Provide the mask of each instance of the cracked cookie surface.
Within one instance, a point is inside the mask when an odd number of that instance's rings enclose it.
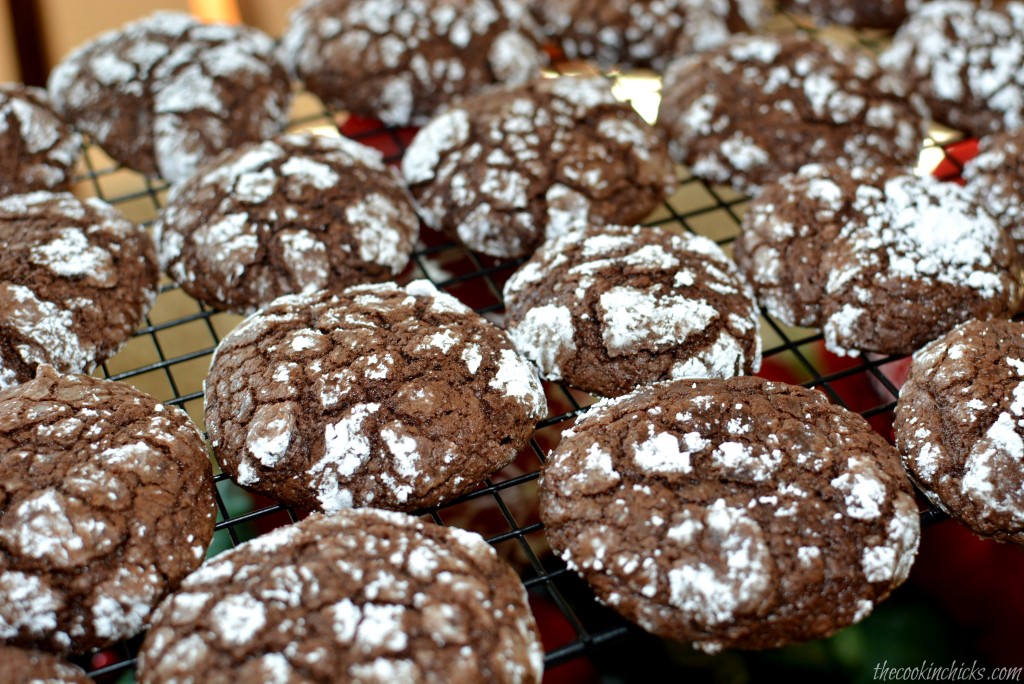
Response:
[[[330,107],[380,119],[389,126],[423,125],[442,105],[494,83],[518,84],[537,76],[544,58],[524,4],[518,0],[309,0],[293,12],[282,42],[283,52],[293,72]]]
[[[0,197],[40,190],[60,191],[69,189],[73,178],[74,168],[81,152],[81,136],[57,116],[44,90],[19,84],[0,84]]]
[[[584,577],[602,601],[654,634],[689,642],[710,653],[725,648],[763,649],[823,637],[862,619],[907,577],[919,542],[919,519],[910,486],[895,450],[859,416],[832,404],[820,392],[749,377],[720,380],[683,380],[664,383],[597,405],[564,436],[543,470],[539,509],[552,545],[571,568]]]
[[[915,353],[908,378],[900,393],[894,426],[896,442],[908,471],[931,501],[981,535],[1001,541],[1024,543],[1024,337],[1024,324],[1010,321],[968,321]]]
[[[609,82],[602,77],[563,77],[537,80],[516,88],[496,88],[466,99],[442,113],[421,129],[403,156],[402,172],[419,206],[421,217],[428,226],[450,233],[472,249],[497,257],[527,256],[547,238],[563,234],[571,228],[597,224],[630,224],[642,221],[675,186],[675,175],[662,137],[629,106],[614,99]]]
[[[161,604],[141,650],[139,676],[142,684],[199,676],[197,681],[382,682],[464,682],[539,683],[543,667],[543,651],[523,587],[513,571],[498,558],[493,549],[477,534],[423,522],[402,514],[362,508],[325,516],[318,514],[255,539],[217,557],[184,580],[180,591]]]
[[[603,396],[618,396],[645,384],[679,377],[723,377],[756,372],[760,365],[759,314],[751,288],[721,249],[707,238],[654,228],[606,226],[574,231],[545,243],[505,284],[506,328],[518,351],[538,366],[545,380],[563,380],[572,387]]]
[[[408,262],[420,227],[411,197],[393,171],[386,168],[378,151],[350,140],[301,133],[284,135],[259,143],[251,143],[222,155],[172,190],[155,226],[161,245],[160,256],[164,269],[191,295],[219,309],[247,314],[285,294],[310,292],[325,288],[339,290],[358,283],[384,281],[400,273]]]
[[[110,156],[126,167],[175,183],[189,176],[201,162],[242,143],[267,138],[282,130],[287,120],[292,93],[287,72],[277,58],[274,39],[250,27],[201,23],[189,14],[160,12],[102,35],[74,50],[51,72],[47,88],[57,110],[81,130],[89,134]]]
[[[35,379],[0,393],[0,639],[3,643],[58,652],[86,652],[141,632],[152,608],[202,561],[214,531],[215,513],[212,470],[201,435],[184,412],[160,403],[127,385],[80,375],[58,375],[50,366],[41,366]]]
[[[428,281],[415,281],[402,288],[394,284],[353,286],[342,292],[283,297],[239,325],[218,347],[207,382],[206,415],[208,430],[222,468],[241,485],[302,509],[333,512],[356,505],[412,511],[448,500],[467,491],[510,462],[532,434],[535,422],[546,415],[546,399],[533,367],[517,355],[505,333],[448,294],[437,291]]]
[[[83,201],[68,193],[37,192],[0,198],[0,389],[33,378],[37,364],[48,363],[64,373],[90,371],[99,363],[113,356],[136,330],[156,299],[159,273],[154,246],[148,233],[125,219],[117,210],[97,198]]]
[[[810,165],[770,186],[750,204],[734,247],[737,262],[750,280],[762,305],[783,324],[823,328],[826,348],[840,355],[856,355],[862,350],[891,354],[909,354],[969,318],[1010,318],[1021,301],[1021,267],[1011,239],[973,194],[954,184],[896,169],[846,169],[832,165]]]
[[[849,165],[913,166],[917,161],[924,124],[911,105],[893,93],[893,84],[869,53],[849,48],[830,47],[806,37],[790,35],[737,37],[712,50],[675,61],[667,70],[657,125],[666,132],[674,161],[687,165],[696,176],[712,183],[729,183],[740,192],[757,194],[762,186],[807,163],[840,161]]]

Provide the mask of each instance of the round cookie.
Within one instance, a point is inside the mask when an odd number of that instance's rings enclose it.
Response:
[[[604,77],[563,77],[537,80],[516,88],[497,88],[461,101],[421,129],[403,156],[402,172],[420,207],[420,214],[427,226],[453,234],[472,249],[497,257],[528,256],[545,238],[560,236],[571,228],[597,224],[633,224],[645,218],[675,186],[675,176],[663,139],[627,104],[616,101]]]
[[[537,76],[544,58],[524,3],[513,0],[308,0],[291,14],[290,24],[282,40],[282,51],[292,71],[330,107],[376,118],[391,126],[423,125],[438,109],[453,99],[495,83],[519,84]]]
[[[1009,2],[1002,6],[981,8],[976,3],[962,0],[933,0],[913,14],[897,33],[889,49],[880,56],[880,63],[895,76],[902,95],[907,95],[924,115],[972,135],[983,135],[1024,126],[1024,2]]]
[[[92,680],[78,667],[66,662],[51,654],[0,645],[0,663],[3,663],[3,671],[0,675],[0,682],[7,684],[22,684],[28,682],[34,684],[92,684]]]
[[[928,0],[780,0],[779,5],[780,10],[806,13],[823,20],[837,24],[859,28],[895,29],[906,19],[908,12],[912,12]]]
[[[1024,450],[1024,324],[1015,321],[968,321],[914,354],[909,376],[900,393],[894,426],[896,442],[906,469],[930,500],[980,535],[1006,542],[1024,543],[1024,467],[1020,458]]]
[[[839,355],[857,355],[860,350],[907,355],[969,318],[1009,318],[1021,303],[1021,267],[1011,239],[971,193],[958,186],[897,169],[850,170],[834,165],[809,165],[769,187],[748,208],[734,250],[737,262],[752,284],[761,304],[783,324],[823,328],[826,348]]]
[[[715,49],[675,61],[666,72],[658,124],[668,135],[670,152],[676,161],[689,167],[693,174],[712,183],[729,183],[740,192],[750,193],[807,163],[835,161],[851,165],[913,166],[917,161],[922,135],[921,118],[908,103],[893,94],[890,82],[868,53],[846,48],[829,47],[801,35],[738,37]]]
[[[652,386],[620,399],[599,403],[568,433],[548,459],[540,484],[540,513],[552,546],[590,585],[602,601],[656,635],[691,642],[709,653],[725,648],[764,649],[824,637],[863,618],[908,576],[919,542],[919,515],[896,451],[859,416],[829,403],[823,393],[750,376],[721,380],[684,380]]]
[[[728,377],[760,370],[759,312],[751,289],[722,250],[710,239],[689,234],[678,235],[658,228],[610,226],[574,231],[545,243],[505,284],[506,328],[519,353],[538,366],[544,380],[563,380],[572,387],[603,396],[617,396],[649,383],[684,377]]]
[[[111,206],[97,199],[80,200],[68,193],[38,192],[0,198],[0,389],[33,378],[37,364],[48,363],[65,372],[91,371],[96,365],[115,354],[138,327],[156,298],[159,274],[153,243],[148,233],[127,220]]]
[[[533,368],[516,354],[506,335],[453,297],[435,289],[428,281],[415,281],[403,288],[393,284],[353,286],[342,292],[283,297],[246,320],[223,340],[216,352],[206,384],[206,424],[221,467],[238,484],[299,508],[334,512],[354,505],[412,511],[449,500],[467,491],[510,462],[532,434],[535,422],[546,414],[546,399]]]
[[[243,313],[254,311],[281,295],[328,288],[338,290],[356,283],[382,281],[399,274],[407,264],[420,227],[411,197],[394,171],[385,167],[379,152],[352,140],[291,133],[261,143],[252,143],[225,153],[172,190],[156,225],[163,269],[191,295],[213,307]]]
[[[979,141],[979,154],[964,165],[963,174],[968,189],[974,192],[1012,238],[1019,252],[1024,256],[1024,126],[1013,131],[986,136]]]
[[[73,128],[61,120],[53,111],[46,92],[41,89],[14,83],[1,83],[0,88],[0,197],[40,190],[68,190],[74,175],[74,168],[81,151],[81,137]]]
[[[172,184],[190,175],[200,163],[227,149],[277,134],[286,123],[292,93],[287,72],[277,58],[274,40],[250,27],[202,23],[188,14],[160,12],[99,36],[69,54],[50,74],[47,88],[59,113],[93,138],[118,163],[146,174],[158,175]]]
[[[202,561],[214,531],[215,509],[212,471],[202,437],[184,411],[163,405],[128,385],[80,375],[58,375],[50,366],[41,366],[34,380],[0,392],[0,641],[12,645],[61,652],[82,652],[105,646],[141,631],[153,607]]]
[[[141,684],[187,679],[197,682],[245,681],[364,682],[465,682],[540,683],[544,659],[536,626],[519,579],[478,534],[419,521],[404,514],[362,508],[325,516],[318,514],[255,539],[216,557],[183,581],[181,590],[160,605],[140,651],[139,680]]]
[[[633,67],[650,67],[660,72],[674,58],[717,46],[735,32],[760,28],[766,22],[769,11],[765,0],[728,0],[714,3],[700,0],[549,0],[534,3],[532,8],[544,33],[557,44],[568,59],[594,59],[604,70],[618,66]]]

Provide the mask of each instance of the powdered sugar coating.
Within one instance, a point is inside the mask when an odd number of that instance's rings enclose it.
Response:
[[[418,234],[419,224],[412,201],[399,178],[383,164],[380,152],[347,139],[295,133],[249,144],[220,155],[191,178],[173,188],[157,223],[163,268],[192,295],[216,308],[248,313],[284,294],[312,292],[327,287],[338,290],[356,283],[387,280],[404,270]]]
[[[155,300],[158,275],[154,246],[148,234],[125,219],[114,208],[95,198],[84,202],[67,193],[38,192],[0,198],[0,389],[32,378],[37,365],[45,362],[64,372],[86,372],[116,353],[133,333]]]
[[[575,227],[608,223],[631,223],[643,219],[676,184],[663,140],[626,104],[615,101],[608,81],[600,77],[563,77],[537,80],[516,88],[498,88],[466,99],[422,128],[403,157],[402,168],[426,225],[452,233],[473,249],[502,258],[530,254],[546,238],[560,236]]]
[[[294,530],[270,551],[260,546],[260,538],[223,553],[184,581],[181,591],[161,604],[140,653],[139,679],[143,684],[188,676],[200,670],[210,677],[254,681],[290,681],[299,677],[317,681],[348,679],[367,681],[475,681],[539,684],[543,668],[543,652],[524,589],[513,572],[478,535],[423,522],[404,515],[364,508],[326,516],[316,514],[291,526]]]
[[[763,0],[642,0],[635,2],[620,0],[597,2],[593,0],[551,0],[534,4],[533,9],[545,34],[560,46],[568,59],[594,59],[606,70],[616,66],[650,67],[659,72],[674,58],[717,46],[736,31],[757,30],[766,20],[770,9]]]
[[[933,502],[970,527],[975,533],[1002,541],[1024,543],[1024,324],[1008,321],[968,321],[915,353],[908,380],[902,390],[896,411],[895,436],[907,470]]]
[[[571,568],[583,576],[602,600],[646,629],[661,636],[688,641],[709,652],[732,647],[762,649],[822,637],[860,619],[905,580],[918,545],[919,522],[911,490],[894,451],[861,417],[828,403],[822,393],[748,377],[719,380],[681,380],[657,385],[594,406],[551,454],[541,480],[541,514],[553,547]]]
[[[855,355],[861,350],[909,354],[968,318],[1010,317],[1021,300],[1020,267],[1010,239],[971,193],[957,186],[895,170],[848,170],[835,166],[808,165],[765,191],[749,208],[735,250],[738,262],[749,277],[762,304],[780,320],[788,324],[823,327],[827,347],[835,353]]]
[[[901,94],[909,96],[924,115],[973,135],[989,134],[1024,126],[1024,3],[1013,1],[997,7],[979,7],[978,3],[965,0],[937,0],[924,4],[898,31],[891,46],[880,58],[881,64],[898,79]]]
[[[851,166],[874,165],[911,166],[916,161],[922,135],[922,118],[893,92],[894,86],[869,54],[846,48],[830,47],[803,36],[776,36],[737,37],[706,53],[678,60],[667,68],[658,125],[668,134],[670,152],[676,161],[688,165],[696,176],[713,183],[731,183],[738,191],[756,194],[762,186],[807,163],[837,161]]]
[[[507,308],[506,327],[518,351],[537,365],[546,380],[564,380],[574,387],[606,396],[621,395],[642,384],[678,377],[724,377],[757,371],[761,362],[758,313],[751,289],[719,247],[706,238],[641,227],[607,226],[576,231],[547,241],[506,283],[504,295]]]
[[[76,162],[81,152],[81,136],[55,114],[45,91],[38,88],[9,83],[0,85],[0,197],[39,190],[65,190],[70,187]]]
[[[973,192],[1012,237],[1019,253],[1024,254],[1024,126],[1007,132],[987,136],[979,141],[979,154],[964,165],[963,174],[967,188]]]
[[[175,182],[188,177],[199,164],[226,149],[274,135],[284,127],[292,94],[285,69],[277,60],[274,41],[262,32],[245,26],[207,25],[188,15],[171,12],[159,12],[98,37],[74,50],[50,73],[48,91],[57,109],[125,166]]]
[[[292,71],[329,106],[377,118],[391,126],[421,125],[444,104],[493,83],[521,84],[538,74],[543,59],[532,27],[521,3],[490,0],[308,0],[291,14],[289,26],[283,38],[282,52]]]
[[[415,281],[404,288],[391,284],[353,286],[337,294],[326,291],[283,297],[241,323],[218,347],[207,383],[206,417],[209,434],[224,470],[243,485],[293,505],[330,512],[358,505],[411,511],[458,496],[513,459],[548,408],[533,367],[515,354],[506,335],[452,297],[435,289],[428,281]]]
[[[0,508],[0,639],[7,643],[62,652],[82,652],[129,637],[141,630],[152,607],[203,559],[215,522],[212,473],[201,435],[182,410],[166,407],[128,386],[77,375],[58,375],[50,366],[41,366],[35,379],[0,393],[0,474],[5,484],[5,497]]]

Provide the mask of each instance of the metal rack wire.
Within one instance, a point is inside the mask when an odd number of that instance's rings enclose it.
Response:
[[[550,416],[540,422],[529,445],[512,464],[472,492],[438,508],[418,512],[440,524],[456,524],[479,532],[519,569],[532,600],[551,609],[564,626],[559,635],[546,635],[546,667],[551,668],[584,656],[601,645],[621,639],[637,629],[599,606],[580,582],[548,549],[536,511],[535,485],[548,452],[592,399],[563,385],[547,383]],[[241,319],[202,306],[170,282],[164,284],[153,310],[124,352],[100,367],[102,376],[131,383],[162,401],[183,408],[204,429],[202,380],[217,342]],[[868,357],[840,359],[825,352],[819,332],[787,327],[762,314],[764,374],[824,391],[832,401],[864,415],[881,433],[888,436],[898,390],[892,378],[892,369],[904,361],[901,357]],[[501,261],[471,252],[443,236],[424,228],[420,244],[400,282],[424,276],[493,320],[503,311],[502,285],[523,260]],[[725,188],[708,185],[679,168],[680,189],[651,218],[648,225],[706,235],[730,252],[748,199]],[[149,225],[164,202],[166,185],[119,168],[95,146],[88,147],[76,192],[104,199],[141,224]],[[211,555],[301,516],[296,511],[245,493],[219,472],[216,476],[218,519]],[[412,130],[382,128],[378,123],[326,111],[313,97],[299,93],[290,129],[342,134],[381,150],[388,162],[396,163],[412,137]],[[141,636],[77,661],[99,682],[130,680]],[[951,136],[925,141],[926,148],[945,156],[944,175],[956,175],[960,163]],[[925,508],[921,520],[926,525],[945,518],[937,509]]]

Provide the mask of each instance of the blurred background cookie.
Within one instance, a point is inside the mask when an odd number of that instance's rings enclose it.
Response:
[[[81,152],[81,136],[55,114],[44,90],[13,83],[0,84],[0,197],[40,190],[66,190],[70,188],[74,173],[74,168]]]
[[[243,313],[251,312],[284,294],[307,293],[324,288],[339,290],[356,283],[384,281],[404,270],[418,235],[419,223],[411,197],[396,174],[385,167],[379,152],[348,139],[289,133],[261,143],[251,143],[222,154],[172,190],[156,224],[163,267],[190,294],[213,307]]]
[[[226,149],[274,135],[284,128],[291,99],[289,76],[277,58],[274,40],[250,27],[202,23],[186,13],[160,12],[88,41],[67,56],[49,75],[48,91],[58,111],[82,131],[89,134],[113,158],[126,167],[176,183],[191,174],[199,164]]]
[[[329,106],[372,117],[394,126],[422,125],[443,105],[493,83],[520,84],[539,74],[543,56],[522,0],[308,0],[294,11],[282,42],[283,53],[295,75]]]

